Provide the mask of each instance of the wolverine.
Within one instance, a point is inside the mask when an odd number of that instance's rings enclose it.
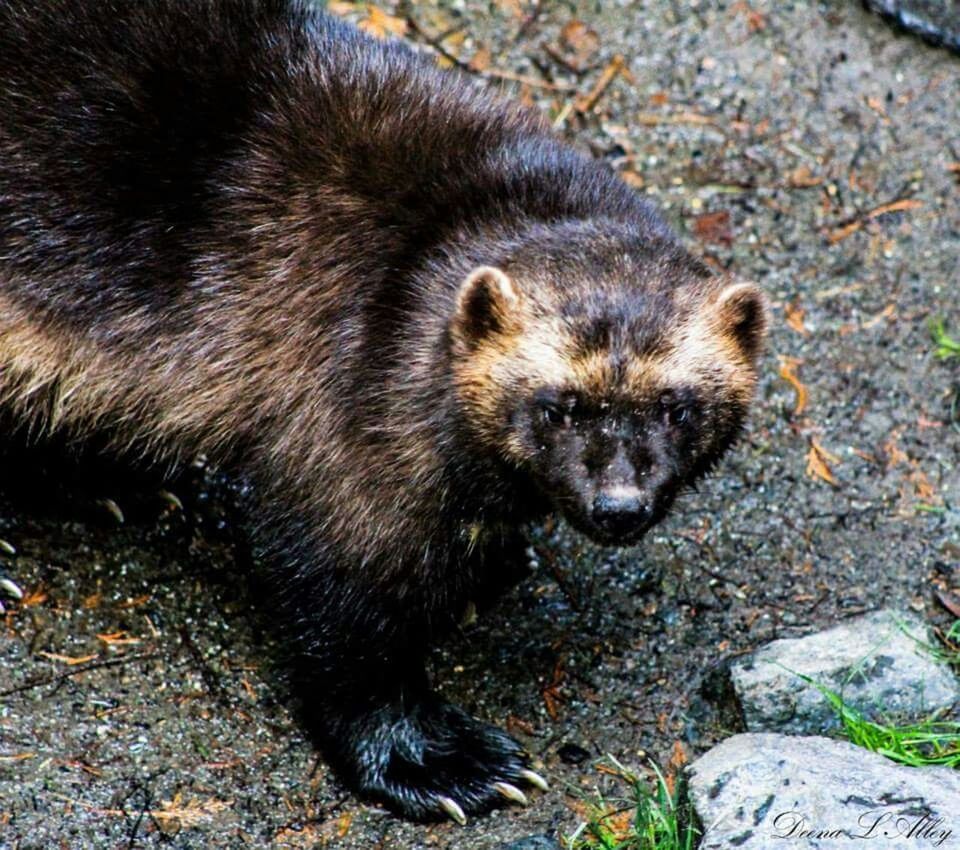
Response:
[[[755,386],[765,324],[764,298],[753,285],[717,277],[687,251],[653,210],[610,170],[555,139],[540,116],[435,65],[403,43],[375,40],[299,0],[0,0],[0,406],[21,427],[175,467],[203,454],[248,485],[250,533],[277,590],[271,604],[292,653],[295,679],[318,744],[341,777],[364,796],[420,821],[482,813],[545,784],[512,738],[437,697],[427,682],[422,659],[430,643],[455,626],[471,602],[507,585],[524,547],[522,527],[553,511],[603,545],[634,544],[666,514],[677,495],[711,469],[741,432]],[[1,581],[7,598],[19,594],[10,576]]]

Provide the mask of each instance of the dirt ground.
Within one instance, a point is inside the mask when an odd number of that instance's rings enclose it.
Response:
[[[777,636],[797,635],[882,604],[898,604],[941,617],[933,588],[960,585],[959,364],[935,359],[928,324],[940,316],[960,335],[960,59],[893,31],[854,2],[541,2],[457,2],[381,7],[396,17],[414,16],[406,37],[438,45],[474,73],[546,109],[564,135],[605,160],[654,201],[713,266],[761,283],[773,302],[772,332],[759,401],[749,435],[718,472],[637,550],[599,550],[561,526],[535,530],[536,570],[498,609],[436,651],[433,671],[443,691],[479,715],[507,726],[540,760],[553,788],[526,810],[510,809],[461,827],[408,825],[358,801],[332,778],[292,714],[261,594],[220,493],[200,468],[165,486],[185,504],[182,511],[158,482],[133,482],[95,464],[67,467],[55,457],[9,448],[0,468],[0,538],[17,550],[0,560],[28,591],[27,603],[0,619],[0,848],[224,847],[502,849],[525,837],[571,831],[578,821],[575,798],[603,778],[594,765],[605,752],[639,768],[648,753],[662,764],[701,752],[727,731],[706,698],[722,661]],[[374,14],[369,25],[400,29],[400,21]]]

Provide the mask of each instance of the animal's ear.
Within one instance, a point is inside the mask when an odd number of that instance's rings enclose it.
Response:
[[[519,324],[520,295],[512,279],[498,267],[481,266],[474,269],[465,279],[459,289],[452,327],[455,337],[471,346],[495,334],[508,332],[517,328]]]
[[[725,287],[720,294],[716,303],[716,316],[719,328],[725,335],[736,343],[747,358],[753,363],[757,360],[761,352],[767,328],[767,306],[766,297],[755,285],[748,283],[734,283]]]

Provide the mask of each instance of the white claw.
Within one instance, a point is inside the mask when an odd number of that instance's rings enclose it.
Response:
[[[440,807],[455,821],[462,826],[467,824],[467,818],[461,806],[452,799],[446,796],[442,796],[437,799]]]
[[[7,595],[17,600],[21,600],[23,597],[23,592],[19,586],[9,578],[0,578],[0,590],[5,591]]]
[[[525,806],[529,804],[527,797],[520,789],[508,783],[502,782],[496,782],[492,785],[501,795],[510,800]]]
[[[125,519],[124,515],[118,504],[113,499],[107,498],[99,500],[101,505],[110,513],[119,524],[125,524]]]
[[[543,791],[549,791],[549,786],[546,780],[538,774],[533,771],[528,769],[524,769],[519,773],[527,782]]]
[[[158,495],[176,509],[182,512],[184,511],[184,506],[181,500],[175,494],[170,491],[162,489],[158,491]]]

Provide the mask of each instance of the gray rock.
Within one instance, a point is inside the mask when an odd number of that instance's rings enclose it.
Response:
[[[874,719],[882,714],[902,715],[915,719],[960,701],[960,683],[948,667],[936,661],[917,641],[935,643],[923,621],[910,613],[882,610],[849,620],[829,630],[803,638],[776,640],[731,667],[731,677],[747,730],[818,734],[839,728],[839,719],[822,694],[795,674],[804,674],[841,695],[846,703]]]
[[[960,53],[960,12],[956,0],[866,0],[866,4],[875,11],[892,20],[905,29],[935,44],[943,45]]]
[[[754,850],[795,847],[846,850],[859,845],[893,850],[929,847],[960,850],[960,772],[947,768],[910,768],[897,765],[882,757],[848,743],[820,737],[797,737],[761,733],[735,735],[711,750],[689,767],[691,799],[706,831],[699,849],[723,848]]]

